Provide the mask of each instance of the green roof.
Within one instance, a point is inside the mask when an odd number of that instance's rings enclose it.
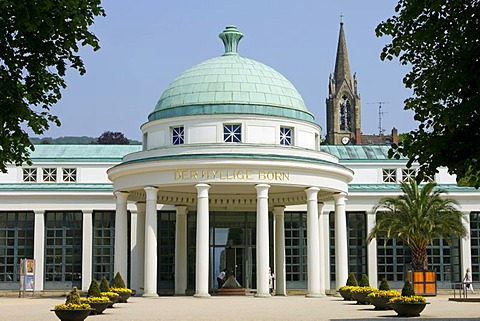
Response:
[[[282,75],[271,67],[257,61],[239,56],[237,50],[238,41],[242,36],[235,27],[229,26],[220,36],[225,44],[225,54],[205,61],[187,70],[174,80],[163,93],[154,110],[149,116],[150,121],[163,118],[204,114],[258,114],[294,118],[314,122],[314,117],[307,109],[301,96],[293,85]]]
[[[0,184],[0,190],[3,191],[61,191],[95,191],[97,192],[102,191],[107,192],[111,192],[113,188],[113,184],[90,184],[68,183],[11,183],[7,184]]]
[[[82,161],[83,162],[120,162],[124,156],[130,153],[137,152],[142,149],[142,145],[55,145],[35,145],[35,149],[31,154],[31,160],[34,162],[45,161],[68,162]]]
[[[349,184],[349,192],[401,192],[400,184],[396,183],[384,183],[382,184]],[[445,190],[448,192],[471,192],[478,193],[478,190],[473,187],[463,186],[459,186],[455,184],[438,184],[437,187]]]
[[[385,160],[396,161],[393,159],[388,159],[388,152],[391,146],[387,145],[321,145],[320,150],[327,153],[331,154],[337,157],[342,161],[351,160],[379,160],[383,161]],[[400,161],[404,162],[407,161],[407,158],[400,158]]]

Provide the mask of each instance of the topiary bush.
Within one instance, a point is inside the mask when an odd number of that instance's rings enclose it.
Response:
[[[362,277],[360,283],[360,287],[370,287],[369,280],[368,276],[366,274],[362,274]]]
[[[348,277],[347,279],[346,286],[358,286],[358,283],[354,273],[352,272],[350,272]]]
[[[383,290],[387,291],[391,289],[390,288],[388,283],[386,279],[384,277],[381,281],[381,282],[379,286],[379,290]]]
[[[99,284],[97,280],[93,279],[92,279],[87,293],[87,297],[99,297],[101,296],[101,292]]]
[[[69,293],[66,298],[66,304],[73,304],[80,305],[80,296],[78,290],[76,286],[74,286]]]
[[[100,284],[100,291],[103,292],[109,292],[110,288],[108,281],[105,276],[103,276]]]
[[[112,287],[119,288],[126,288],[125,282],[124,281],[119,272],[117,272],[114,278],[113,282]]]
[[[408,279],[406,279],[404,285],[402,289],[402,296],[415,296],[415,293],[412,285]]]

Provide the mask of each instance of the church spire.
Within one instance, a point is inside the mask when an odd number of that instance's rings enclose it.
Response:
[[[340,23],[340,28],[338,44],[337,49],[336,62],[335,64],[334,79],[338,89],[342,83],[345,79],[352,89],[352,81],[346,42],[343,24],[343,19]]]

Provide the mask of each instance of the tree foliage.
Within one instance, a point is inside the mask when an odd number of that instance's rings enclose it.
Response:
[[[100,291],[103,292],[108,292],[110,291],[110,287],[108,281],[104,275],[101,280],[100,287]]]
[[[450,244],[452,236],[465,237],[467,232],[463,224],[464,215],[456,208],[458,204],[455,200],[444,197],[446,191],[436,188],[436,183],[429,183],[420,188],[415,180],[401,183],[403,194],[397,197],[383,197],[373,209],[374,212],[380,212],[377,216],[376,224],[369,234],[367,239],[368,243],[374,238],[384,238],[385,242],[394,238],[404,243],[411,249],[413,268],[417,270],[426,270],[428,266],[427,253],[427,247],[440,237]]]
[[[362,274],[361,280],[359,286],[364,287],[370,287],[369,279],[367,275],[366,274]]]
[[[66,298],[66,304],[80,304],[80,295],[78,291],[77,287],[74,286],[70,291]]]
[[[100,0],[1,0],[0,6],[0,71],[0,170],[5,173],[8,162],[20,165],[24,162],[30,163],[29,156],[34,147],[28,138],[26,127],[35,134],[41,134],[48,130],[51,123],[61,126],[59,119],[49,111],[61,98],[61,90],[66,88],[65,75],[68,68],[76,69],[82,76],[86,71],[83,61],[78,53],[81,46],[89,46],[96,50],[100,49],[97,37],[89,29],[96,16],[105,16]]]
[[[381,281],[380,285],[379,286],[379,290],[386,290],[386,291],[390,290],[390,287],[387,280],[384,277]]]
[[[358,284],[355,274],[352,272],[350,272],[347,279],[346,284],[348,286],[358,286]]]
[[[119,132],[117,132],[105,131],[99,138],[98,136],[97,143],[100,144],[115,144],[126,145],[130,144],[130,141],[125,137],[123,133]]]
[[[401,294],[403,296],[414,296],[415,294],[414,289],[411,283],[407,278],[404,283],[404,285],[402,289]]]
[[[126,288],[125,282],[124,281],[120,273],[118,272],[117,272],[114,278],[113,282],[112,287],[119,288]]]
[[[400,64],[412,66],[411,71],[406,74],[403,80],[406,87],[413,90],[413,95],[405,100],[405,109],[415,111],[414,119],[419,122],[418,128],[407,133],[401,143],[397,145],[393,144],[389,157],[401,158],[401,154],[409,159],[408,166],[418,161],[419,166],[418,183],[426,176],[434,176],[439,166],[446,166],[451,174],[456,174],[458,180],[466,178],[470,186],[480,186],[480,180],[480,91],[480,0],[474,0],[419,0],[415,1],[399,0],[395,15],[379,24],[376,29],[377,36],[391,36],[391,42],[384,47],[381,54],[381,60],[398,58]]]
[[[101,292],[99,284],[97,280],[93,279],[92,279],[87,293],[87,297],[99,297],[101,296]]]

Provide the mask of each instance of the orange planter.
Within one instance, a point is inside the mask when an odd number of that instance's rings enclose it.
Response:
[[[414,270],[412,271],[408,271],[408,279],[412,284],[416,295],[429,296],[437,296],[436,271],[424,270],[426,271],[418,271]]]

